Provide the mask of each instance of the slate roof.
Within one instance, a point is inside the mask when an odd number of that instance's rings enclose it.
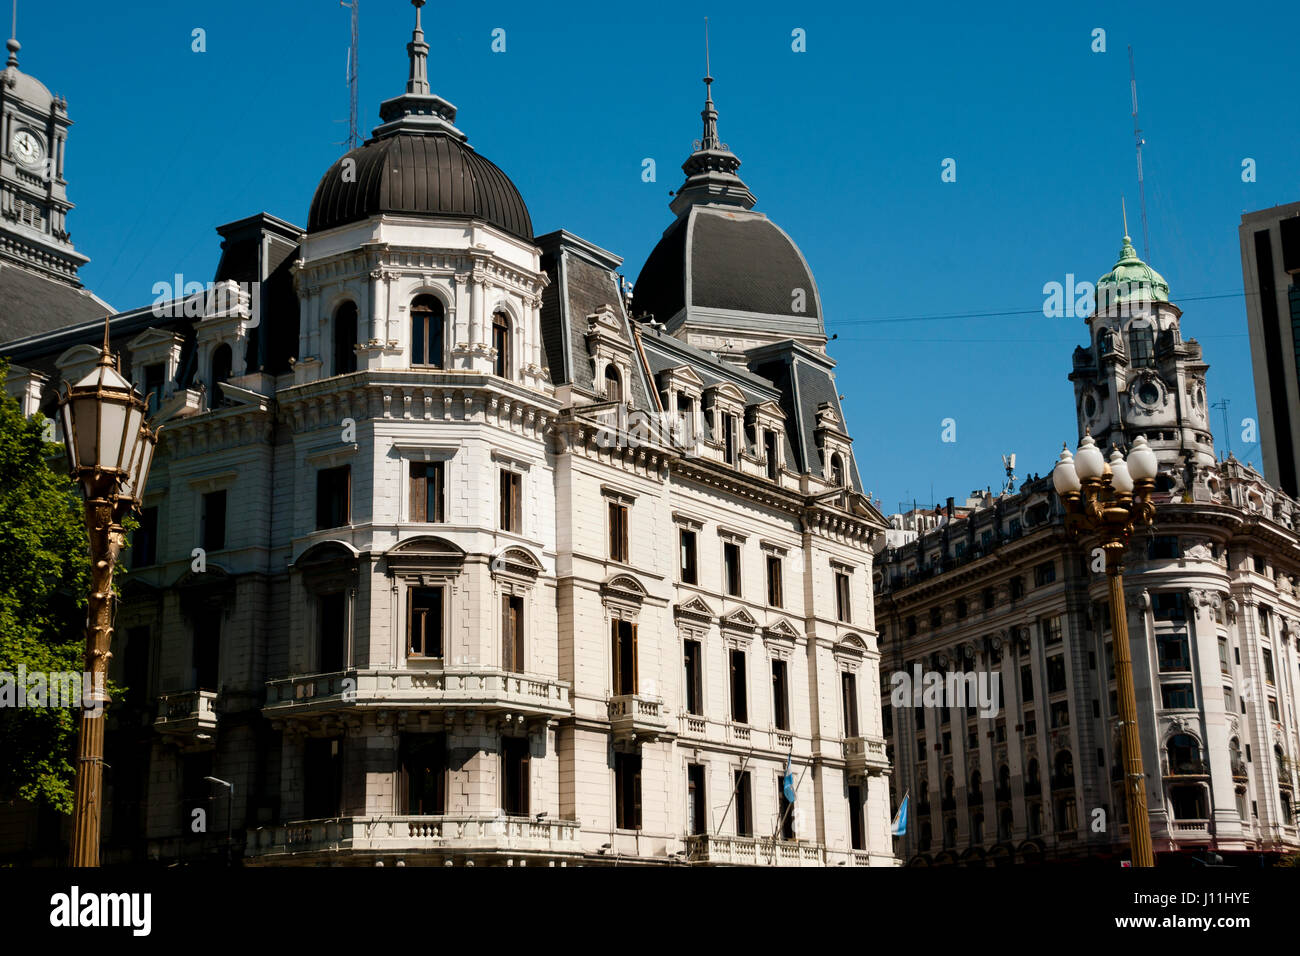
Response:
[[[307,232],[318,232],[339,225],[360,221],[381,212],[483,220],[519,238],[531,241],[533,229],[529,212],[517,188],[501,169],[467,145],[448,135],[401,133],[371,141],[339,158],[322,177],[312,201]],[[355,163],[355,181],[344,180],[344,164],[350,160]]]
[[[589,316],[605,305],[612,306],[620,320],[624,337],[633,352],[633,376],[630,385],[629,404],[632,409],[655,410],[657,403],[637,354],[632,337],[632,324],[625,311],[616,271],[622,259],[562,229],[535,239],[542,251],[541,264],[550,282],[543,292],[540,314],[543,344],[552,383],[556,385],[571,384],[589,395],[595,391],[593,364],[586,344]]]
[[[89,292],[39,274],[6,261],[0,260],[0,342],[6,342],[97,319],[114,312],[112,308]]]
[[[639,318],[647,313],[674,329],[682,309],[728,310],[806,322],[811,319],[820,327],[820,303],[812,273],[797,246],[783,230],[763,215],[737,208],[702,205],[691,206],[666,232],[650,254],[634,286],[633,310]],[[805,312],[793,313],[794,289],[805,290]]]

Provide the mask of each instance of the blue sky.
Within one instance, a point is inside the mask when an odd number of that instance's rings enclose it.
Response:
[[[1255,415],[1237,231],[1242,212],[1300,199],[1300,131],[1295,116],[1295,47],[1300,10],[1294,3],[1193,4],[984,5],[893,5],[885,11],[818,9],[798,4],[431,4],[423,10],[432,86],[459,107],[458,126],[520,186],[539,234],[561,226],[624,257],[630,281],[672,217],[666,205],[700,126],[703,16],[709,15],[719,124],[763,210],[799,242],[817,278],[863,480],[889,513],[903,500],[936,501],[1001,481],[1000,453],[1016,451],[1022,474],[1048,471],[1062,440],[1075,438],[1070,365],[1073,347],[1087,340],[1082,318],[1044,318],[1042,286],[1069,274],[1094,282],[1115,260],[1121,242],[1120,196],[1128,198],[1131,231],[1141,252],[1126,45],[1136,49],[1153,266],[1165,276],[1184,311],[1183,336],[1201,341],[1210,365],[1209,400],[1230,399],[1234,453],[1259,463],[1258,445],[1242,445],[1239,421]],[[34,4],[25,0],[20,11],[21,67],[67,98],[73,127],[67,157],[73,240],[93,261],[81,272],[87,284],[120,310],[149,303],[155,281],[211,278],[220,251],[214,226],[264,210],[302,225],[316,184],[346,137],[348,13],[334,0]],[[361,0],[360,111],[364,133],[378,122],[378,103],[402,91],[413,10],[403,0]],[[941,162],[956,159],[957,182],[941,183]],[[656,159],[657,183],[642,182],[642,159]],[[205,29],[207,52],[191,52],[191,30]],[[943,419],[957,420],[957,442],[941,442]],[[1241,162],[1256,160],[1258,182],[1242,183]],[[1091,52],[1093,29],[1106,29],[1106,53]],[[506,30],[506,52],[491,52],[493,29]],[[795,28],[806,31],[806,53],[790,49]]]

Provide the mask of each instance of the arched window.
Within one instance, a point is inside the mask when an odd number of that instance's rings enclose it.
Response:
[[[832,486],[838,488],[844,486],[844,471],[842,457],[837,453],[832,456],[831,460],[830,479]]]
[[[1134,367],[1154,367],[1155,363],[1154,346],[1154,330],[1148,326],[1131,328],[1128,334],[1130,363]]]
[[[494,374],[507,379],[511,378],[511,338],[508,315],[499,311],[493,314],[492,329],[492,342],[495,353]]]
[[[355,372],[357,368],[355,346],[357,345],[358,311],[355,302],[348,301],[340,305],[334,314],[333,339],[333,375],[340,375]]]
[[[612,363],[608,363],[605,368],[604,376],[605,386],[605,400],[609,402],[621,402],[623,398],[621,377],[617,367]]]
[[[411,307],[411,365],[442,368],[444,364],[444,310],[441,302],[434,296],[426,294],[414,298]]]
[[[232,350],[230,344],[221,344],[214,350],[211,365],[212,370],[211,377],[212,387],[214,394],[219,383],[227,382],[231,378],[233,359]]]

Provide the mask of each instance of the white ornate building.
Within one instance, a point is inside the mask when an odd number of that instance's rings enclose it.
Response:
[[[1135,533],[1125,563],[1125,591],[1151,831],[1158,865],[1180,856],[1271,859],[1300,850],[1295,807],[1300,691],[1300,506],[1235,458],[1215,461],[1200,346],[1181,337],[1181,315],[1163,278],[1139,260],[1126,236],[1118,263],[1098,284],[1098,308],[1088,320],[1091,344],[1074,352],[1073,373],[1080,438],[1088,429],[1100,442],[1124,445],[1143,434],[1161,459],[1154,528]],[[1066,536],[1060,503],[1047,476],[895,546],[880,555],[875,589],[884,664],[884,716],[895,766],[895,800],[912,793],[913,823],[898,849],[908,863],[1001,863],[1126,856],[1128,843],[1106,578],[1100,561]],[[1002,707],[990,718],[960,707],[891,706],[889,674],[920,671],[997,673]]]
[[[790,865],[893,865],[868,539],[885,525],[866,497],[841,409],[814,279],[793,241],[759,212],[718,133],[711,97],[669,229],[643,270],[630,311],[616,256],[563,230],[536,237],[523,199],[503,172],[468,146],[452,105],[429,91],[418,3],[406,93],[384,103],[374,136],[324,173],[304,230],[265,214],[224,226],[216,294],[113,315],[110,334],[125,368],[165,423],[116,618],[113,678],[130,689],[111,709],[105,859],[192,859],[223,845],[228,797],[204,778],[234,783],[230,822],[247,864],[564,865],[601,862]],[[8,386],[29,412],[50,411],[54,384],[93,359],[94,323],[48,326],[0,348],[14,362]],[[1,849],[12,859],[56,858],[57,830],[26,831],[11,818]],[[788,804],[780,781],[789,761],[796,800]],[[195,809],[207,811],[207,832],[194,833]]]

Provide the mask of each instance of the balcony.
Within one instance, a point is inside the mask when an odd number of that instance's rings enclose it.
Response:
[[[843,753],[846,764],[846,772],[850,778],[859,778],[874,774],[886,774],[890,772],[890,764],[886,750],[886,742],[883,738],[852,736],[843,739]]]
[[[425,860],[407,858],[403,862],[439,865],[452,858],[483,859],[515,857],[549,860],[581,859],[579,822],[481,814],[455,814],[436,816],[391,815],[310,820],[252,830],[248,832],[245,859],[252,864],[307,864],[353,862],[364,865],[377,856],[424,856]]]
[[[682,714],[679,716],[680,726],[680,734],[698,737],[706,737],[708,721],[703,715]]]
[[[638,695],[618,695],[611,698],[608,703],[611,732],[616,741],[653,741],[668,735],[668,718],[663,699]]]
[[[1167,755],[1161,759],[1165,777],[1204,776],[1210,773],[1208,762],[1200,758],[1187,758],[1170,761]]]
[[[1231,760],[1231,770],[1233,778],[1237,780],[1248,780],[1248,774],[1245,763],[1241,760],[1235,758]]]
[[[184,744],[191,744],[197,747],[212,746],[218,722],[215,704],[217,692],[204,690],[189,690],[160,695],[157,704],[157,714],[154,724],[155,730]]]
[[[817,844],[749,837],[704,834],[687,836],[685,840],[688,862],[698,865],[751,866],[816,867],[826,866],[824,846]]]
[[[1169,829],[1172,837],[1183,842],[1209,842],[1211,838],[1210,829],[1210,821],[1206,819],[1177,819],[1170,822]]]
[[[440,707],[450,709],[469,708],[482,711],[502,711],[525,717],[554,717],[572,714],[569,684],[550,677],[479,667],[451,667],[435,670],[391,669],[353,669],[336,673],[305,675],[266,682],[267,700],[262,712],[269,718],[293,718],[315,714],[391,708],[427,709]]]

